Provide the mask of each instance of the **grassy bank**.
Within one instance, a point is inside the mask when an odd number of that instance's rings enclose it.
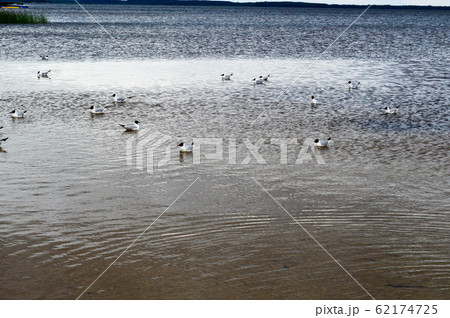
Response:
[[[47,19],[44,15],[40,14],[34,14],[30,12],[19,9],[0,9],[0,24],[10,24],[14,23],[19,24],[33,24],[48,23]]]

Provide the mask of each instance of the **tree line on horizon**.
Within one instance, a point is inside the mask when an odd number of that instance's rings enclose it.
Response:
[[[331,4],[319,3],[297,2],[290,1],[276,2],[269,2],[262,0],[259,2],[237,2],[227,1],[205,0],[129,0],[125,1],[117,0],[77,0],[82,4],[103,4],[107,5],[114,4],[137,5],[153,5],[170,6],[174,5],[183,6],[215,6],[252,7],[291,7],[314,8],[356,8],[367,7],[367,5],[353,5]],[[439,9],[450,10],[450,7],[436,6],[417,6],[409,5],[405,6],[383,5],[374,5],[373,8],[388,9],[394,9],[398,8],[405,9]],[[74,0],[32,0],[29,2],[38,3],[74,3]],[[18,2],[11,1],[6,2],[0,2],[0,5],[5,5]]]

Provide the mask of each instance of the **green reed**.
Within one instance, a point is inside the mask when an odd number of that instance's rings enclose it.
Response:
[[[0,9],[0,24],[43,24],[48,23],[47,19],[44,15],[40,14],[34,14],[30,12],[26,11],[21,11],[24,9]]]

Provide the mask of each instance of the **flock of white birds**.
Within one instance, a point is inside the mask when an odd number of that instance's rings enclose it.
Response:
[[[106,110],[109,106],[91,106],[89,110],[92,116],[105,114]],[[131,132],[139,130],[139,121],[135,120],[133,123],[127,124],[119,124],[120,127]],[[263,85],[269,81],[270,74],[263,76],[263,75],[253,78],[254,85]],[[180,152],[185,152],[189,153],[193,152],[194,143],[188,144],[183,142],[178,145]],[[15,109],[10,112],[12,119],[22,119],[26,116],[27,110],[19,111]],[[319,147],[328,147],[331,138],[326,139],[314,139],[314,146]],[[123,103],[127,100],[133,98],[133,96],[125,97],[114,94],[112,96],[114,103]],[[400,108],[392,108],[388,106],[383,108],[385,114],[397,114]],[[46,71],[38,71],[37,74],[38,79],[43,78],[50,78],[49,74],[52,70]],[[359,81],[355,86],[351,81],[348,81],[348,89],[353,90],[358,89],[361,84]],[[221,74],[222,81],[231,81],[232,79],[233,73],[226,74]],[[311,96],[311,105],[315,107],[318,103],[315,97]],[[8,137],[0,139],[0,150],[2,144],[10,138]],[[46,55],[40,55],[42,60],[47,60],[50,58]],[[2,131],[3,126],[0,126],[0,135]]]

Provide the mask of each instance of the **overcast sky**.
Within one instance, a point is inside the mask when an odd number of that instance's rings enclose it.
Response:
[[[316,3],[339,4],[352,4],[367,5],[372,4],[375,0],[228,0],[235,2],[261,2],[265,1],[269,2],[284,1],[305,2]],[[425,5],[446,6],[450,6],[450,0],[378,0],[374,4],[404,5]]]

